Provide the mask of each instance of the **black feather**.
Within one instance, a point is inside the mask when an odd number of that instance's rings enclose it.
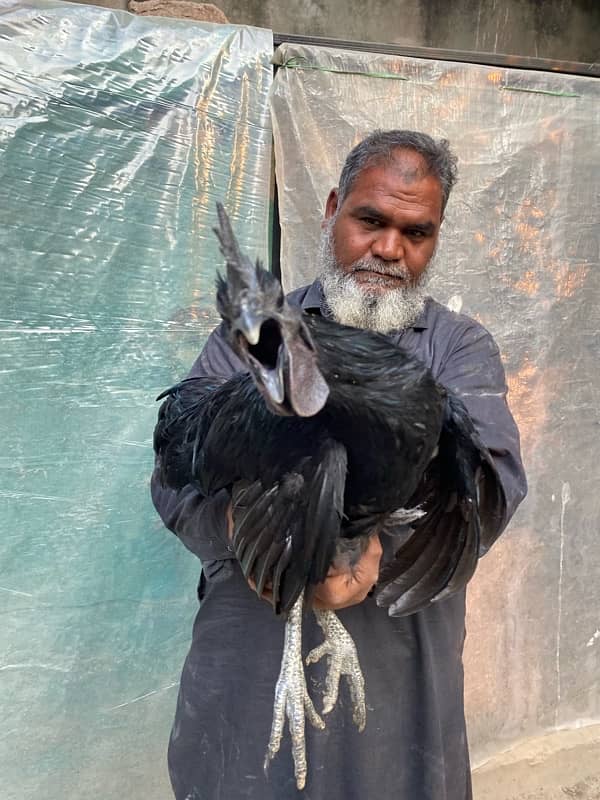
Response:
[[[222,207],[218,234],[227,263],[227,280],[219,279],[217,301],[234,349],[250,371],[224,379],[200,379],[183,382],[166,393],[154,439],[163,482],[176,488],[192,482],[207,496],[225,487],[232,492],[234,527],[233,548],[245,575],[254,579],[259,593],[270,583],[276,612],[288,612],[300,593],[322,581],[339,553],[358,558],[365,546],[344,546],[350,539],[365,543],[373,532],[393,527],[398,509],[418,507],[412,533],[405,535],[394,560],[383,568],[375,599],[393,614],[409,613],[465,585],[474,570],[480,547],[478,480],[481,475],[494,484],[494,463],[479,439],[462,403],[437,383],[428,369],[381,334],[343,326],[317,315],[302,315],[285,303],[279,282],[241,253]],[[274,367],[273,351],[261,344],[247,347],[233,331],[231,316],[243,297],[274,329],[262,324],[261,337],[276,329],[286,389],[312,398],[307,406],[297,393],[296,406],[321,409],[312,416],[294,416],[294,402],[285,400],[279,408],[267,405],[259,369],[261,353],[270,352],[268,368]],[[498,502],[497,490],[487,488],[486,501],[491,508]],[[319,382],[324,380],[329,394],[324,394]]]

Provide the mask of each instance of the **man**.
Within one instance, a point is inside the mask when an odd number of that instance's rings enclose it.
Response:
[[[285,800],[302,797],[312,800],[367,800],[376,796],[412,800],[468,800],[471,796],[469,761],[464,718],[462,652],[465,633],[464,591],[408,617],[391,618],[367,595],[377,576],[379,560],[393,555],[393,541],[374,538],[355,574],[331,574],[316,594],[320,607],[340,609],[340,618],[355,640],[366,682],[368,716],[365,732],[356,731],[348,695],[342,691],[336,707],[327,717],[324,732],[306,726],[309,775],[304,792],[296,790],[288,738],[265,776],[262,767],[282,649],[283,624],[267,604],[250,591],[228,547],[229,498],[225,490],[207,500],[190,486],[178,494],[163,489],[153,480],[153,499],[164,521],[204,563],[199,593],[204,600],[195,622],[192,646],[185,664],[169,751],[170,774],[177,800]],[[320,279],[289,297],[307,313],[328,314],[342,323],[381,330],[430,367],[436,379],[461,397],[494,458],[505,496],[500,521],[482,547],[487,549],[505,526],[526,491],[517,430],[507,406],[504,374],[497,348],[488,332],[467,317],[456,315],[426,296],[424,289],[449,194],[455,179],[455,161],[446,144],[411,131],[377,131],[358,145],[347,158],[338,186],[327,198],[320,259]],[[192,375],[229,374],[242,367],[217,328],[191,371]],[[325,664],[309,667],[308,689],[316,701],[323,693]],[[323,638],[309,614],[304,629],[305,653]]]

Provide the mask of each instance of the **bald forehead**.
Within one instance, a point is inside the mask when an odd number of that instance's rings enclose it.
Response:
[[[378,166],[384,167],[389,170],[405,183],[411,183],[421,180],[429,175],[431,171],[426,161],[422,155],[411,149],[396,149],[390,156],[384,159],[375,160],[368,165],[369,167]]]

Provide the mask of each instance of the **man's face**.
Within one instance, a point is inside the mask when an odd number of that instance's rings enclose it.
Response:
[[[381,331],[407,327],[413,323],[424,307],[424,293],[425,273],[435,251],[442,219],[442,193],[439,181],[426,173],[426,165],[417,153],[402,150],[391,163],[366,168],[358,175],[351,190],[339,207],[336,189],[331,191],[327,202],[321,253],[322,283],[328,303],[338,321],[362,327],[371,327]]]
[[[395,161],[389,164],[367,168],[359,174],[351,190],[339,209],[336,190],[332,190],[327,202],[326,220],[335,216],[333,227],[334,250],[337,262],[344,271],[353,275],[356,282],[374,294],[416,283],[426,268],[435,251],[442,219],[442,195],[440,183],[435,177],[426,174],[426,168],[421,156],[411,151],[399,151]],[[376,269],[356,269],[352,266],[363,259],[371,259]]]

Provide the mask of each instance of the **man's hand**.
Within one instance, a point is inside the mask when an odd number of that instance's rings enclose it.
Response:
[[[361,603],[367,596],[378,579],[382,548],[378,534],[373,534],[370,539],[367,548],[357,564],[352,570],[330,570],[328,576],[324,582],[318,585],[314,597],[313,606],[318,609],[325,610],[337,610]]]
[[[378,534],[373,534],[370,539],[367,548],[356,565],[353,569],[336,570],[331,569],[325,581],[318,585],[315,592],[313,602],[313,607],[322,610],[337,610],[358,604],[364,600],[378,580],[379,569],[382,552],[382,548]],[[228,537],[231,541],[233,534],[234,526],[231,503],[227,510]],[[272,603],[272,593],[268,587],[262,592],[262,598],[268,602]],[[250,586],[255,592],[256,586],[252,579],[247,579]]]

